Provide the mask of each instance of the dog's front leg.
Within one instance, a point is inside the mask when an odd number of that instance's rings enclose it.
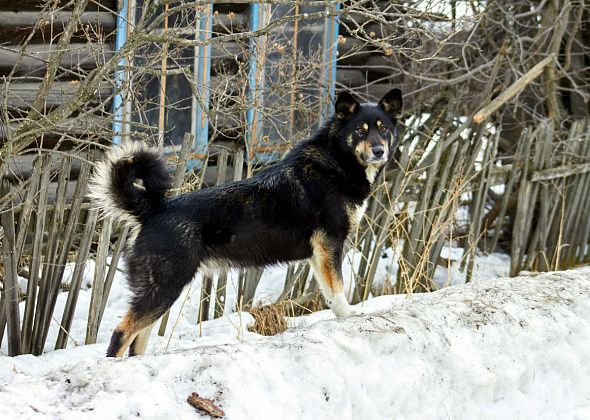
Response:
[[[343,278],[341,269],[343,249],[344,242],[331,237],[323,232],[319,231],[312,236],[311,241],[313,255],[310,261],[325,300],[336,316],[341,317],[361,314],[361,312],[349,304],[345,296],[344,291]]]

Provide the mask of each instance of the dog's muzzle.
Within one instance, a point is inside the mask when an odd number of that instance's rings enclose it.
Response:
[[[372,148],[372,153],[364,160],[368,164],[384,164],[387,160],[387,156],[385,152],[385,148],[381,146],[377,146]]]

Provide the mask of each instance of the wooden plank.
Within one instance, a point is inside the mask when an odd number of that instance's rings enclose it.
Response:
[[[535,230],[534,235],[538,236],[538,244],[531,242],[532,247],[528,253],[528,258],[531,259],[535,253],[534,250],[538,252],[540,257],[537,266],[541,271],[549,270],[549,259],[547,255],[547,240],[550,224],[549,218],[551,209],[550,207],[551,203],[549,191],[549,186],[545,183],[540,184],[539,223],[539,228]],[[546,168],[550,163],[551,154],[553,150],[552,144],[554,134],[553,130],[545,132],[542,156],[541,169]]]
[[[73,274],[67,299],[64,310],[56,343],[55,349],[62,349],[66,347],[67,343],[67,336],[70,330],[74,314],[86,264],[98,215],[98,209],[90,209],[87,215],[84,230],[79,247]]]
[[[227,170],[228,155],[228,151],[226,149],[222,149],[220,152],[217,163],[217,176],[216,185],[221,185],[225,183],[226,174]]]
[[[587,184],[588,172],[574,175],[569,178],[572,183],[571,188],[573,192],[573,200],[568,203],[568,216],[565,223],[566,233],[564,241],[569,244],[569,249],[565,250],[564,261],[564,267],[572,267],[576,259],[577,252],[579,233],[583,228],[586,221],[581,219],[583,213],[585,208],[585,202],[588,196],[588,186]],[[581,141],[579,136],[585,126],[585,121],[577,121],[570,131],[569,140],[576,152],[575,155],[581,157],[588,156],[590,142],[586,141]]]
[[[52,276],[55,266],[57,255],[57,251],[61,234],[65,205],[66,189],[69,173],[71,158],[65,158],[63,162],[58,181],[58,194],[52,221],[48,232],[48,236],[41,280],[39,284],[39,293],[35,313],[35,317],[33,327],[33,354],[39,355],[43,353],[44,342],[43,337],[46,326],[48,327],[51,321],[52,313],[49,302],[50,295]]]
[[[530,198],[532,191],[532,182],[528,180],[529,164],[529,159],[527,159],[530,153],[532,140],[534,136],[531,132],[525,136],[525,145],[523,150],[524,162],[520,180],[517,209],[511,247],[511,254],[510,275],[513,276],[517,275],[522,263],[523,251],[525,248],[525,237],[526,224],[531,222],[526,220],[526,216],[530,203]]]
[[[81,206],[85,196],[90,172],[90,164],[84,163],[81,170],[80,177],[77,182],[72,203],[69,210],[69,215],[66,225],[61,234],[63,239],[62,246],[59,256],[54,265],[54,269],[51,274],[51,281],[48,283],[52,286],[49,292],[47,314],[53,314],[63,277],[68,256],[73,245],[75,230],[79,219]],[[43,344],[46,341],[49,328],[49,324],[44,324],[43,339]],[[59,201],[56,202],[56,209]]]
[[[110,117],[102,117],[95,115],[84,115],[77,117],[64,119],[47,130],[44,129],[36,134],[36,136],[44,135],[44,140],[53,139],[56,137],[60,137],[64,134],[74,137],[91,136],[104,136],[104,133],[110,130],[110,126],[111,122]],[[14,120],[8,123],[0,122],[0,144],[10,136],[14,134],[20,123]],[[26,159],[26,155],[19,155],[12,158],[16,160],[21,159]],[[85,152],[71,151],[68,153],[79,154],[83,154]],[[30,172],[30,166],[25,168]],[[4,174],[5,177],[10,174]]]
[[[45,30],[49,30],[53,29],[55,33],[59,33],[72,15],[72,11],[56,11],[51,14],[51,20],[49,21],[38,11],[30,11],[24,10],[22,11],[12,10],[0,12],[0,26],[3,30],[11,28],[22,30],[28,30],[34,26],[38,19],[42,18],[46,21]],[[116,18],[114,13],[103,11],[86,11],[80,15],[79,21],[81,25],[95,27],[100,26],[103,31],[111,32],[115,29],[116,23]]]
[[[45,227],[48,186],[50,179],[49,155],[41,155],[42,162],[41,167],[42,172],[37,201],[35,226],[32,251],[32,256],[29,271],[29,280],[27,286],[27,298],[26,302],[22,329],[23,347],[23,351],[27,353],[32,352],[33,336],[33,324],[37,295],[37,289],[39,278],[39,271],[42,257],[43,235]]]
[[[29,225],[33,207],[35,195],[37,194],[39,182],[40,182],[42,161],[41,157],[37,157],[35,161],[33,171],[29,185],[28,185],[24,202],[21,208],[18,226],[18,232],[16,240],[16,258],[19,262],[24,246],[26,235],[29,230]]]
[[[6,326],[6,299],[5,294],[3,290],[0,290],[0,346],[1,346],[3,339]],[[3,236],[3,229],[0,229],[0,234],[1,232]]]
[[[28,10],[33,11],[38,10],[43,7],[44,4],[42,0],[19,0],[17,3],[13,0],[0,0],[0,11],[19,11]],[[100,8],[102,10],[106,8],[114,11],[115,1],[113,0],[93,0],[93,4],[86,9],[88,10],[92,10]],[[69,10],[74,6],[70,2],[63,4],[59,4],[60,9]]]
[[[531,82],[539,76],[547,66],[553,63],[555,59],[555,54],[552,53],[536,65],[524,75],[514,82],[511,86],[506,89],[491,102],[482,108],[474,115],[473,120],[476,124],[480,124],[488,118],[499,108],[505,103],[511,99],[522,90]]]
[[[100,308],[98,316],[98,325],[100,326],[106,306],[114,278],[125,244],[126,239],[130,228],[126,225],[120,233],[113,250],[109,267],[104,284],[103,296],[102,296]]]
[[[525,181],[530,184],[530,194],[528,198],[528,204],[526,207],[521,224],[519,227],[521,236],[520,240],[519,259],[518,265],[520,270],[530,268],[528,265],[532,253],[526,253],[538,229],[533,225],[534,221],[533,215],[537,207],[540,185],[529,180]],[[533,132],[534,140],[534,152],[529,172],[529,178],[531,172],[541,168],[544,157],[544,146],[547,138],[553,139],[553,124],[550,123],[545,126],[540,126]],[[527,155],[523,159],[531,160]]]
[[[569,164],[534,172],[531,178],[533,182],[549,181],[554,179],[566,177],[585,173],[590,172],[590,163],[580,163],[578,164]]]
[[[581,260],[583,261],[583,256],[586,252],[585,247],[588,237],[584,235],[590,222],[588,215],[590,212],[590,194],[587,193],[590,191],[590,174],[586,173],[581,175],[576,181],[577,185],[573,188],[580,197],[580,200],[577,207],[570,207],[570,213],[574,215],[575,221],[571,223],[572,229],[570,233],[570,248],[567,257],[568,268],[573,267]]]
[[[4,83],[0,83],[0,101],[7,104],[8,108],[17,109],[29,109],[35,101],[39,88],[40,84],[33,82],[20,82],[16,83],[10,83],[8,86]],[[61,105],[71,100],[77,92],[80,86],[80,81],[71,81],[69,82],[54,82],[44,100],[44,106],[47,108],[53,108]],[[110,98],[112,91],[112,85],[103,83],[95,92],[94,98],[89,98],[88,104],[98,104],[104,102]]]
[[[3,279],[4,289],[3,291],[5,304],[3,306],[6,311],[7,336],[8,340],[8,352],[9,356],[16,356],[22,353],[20,323],[18,292],[16,249],[15,250],[16,241],[14,228],[15,226],[12,205],[6,210],[1,213],[1,223],[3,230],[3,249],[4,275]],[[10,190],[10,185],[7,180],[3,180],[1,188],[2,194],[8,194]]]
[[[31,44],[26,50],[19,62],[18,61],[21,46],[17,45],[3,45],[0,49],[0,73],[9,73],[17,63],[19,63],[18,69],[15,73],[15,76],[42,76],[46,70],[50,57],[56,50],[58,44]],[[108,43],[95,44],[83,43],[72,43],[64,53],[59,64],[62,69],[70,69],[77,73],[77,69],[90,70],[103,65],[114,55],[113,47]]]
[[[181,192],[184,179],[187,169],[187,164],[189,157],[190,150],[194,140],[194,136],[190,133],[185,133],[179,156],[178,162],[176,167],[173,184],[173,195],[179,195]]]
[[[86,333],[85,344],[92,344],[96,343],[97,336],[99,325],[99,313],[102,302],[105,281],[106,263],[110,246],[110,240],[112,229],[112,219],[107,216],[102,222],[96,257],[94,277],[90,303]]]
[[[211,275],[205,274],[202,279],[200,298],[199,307],[198,317],[199,323],[209,320],[209,312],[211,300],[211,296],[213,285],[213,278]]]
[[[512,169],[506,182],[498,215],[496,218],[496,223],[493,236],[488,251],[493,253],[496,248],[501,232],[505,216],[507,211],[515,181],[520,170],[517,165],[512,165]],[[514,156],[516,161],[522,162],[521,154],[523,154],[523,147],[526,142],[524,138],[521,138],[517,143],[517,148]]]

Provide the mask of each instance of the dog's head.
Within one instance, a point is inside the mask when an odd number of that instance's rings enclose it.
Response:
[[[394,153],[397,147],[396,124],[403,106],[402,94],[399,89],[392,89],[376,104],[361,104],[349,93],[345,91],[339,94],[335,104],[335,128],[337,136],[340,140],[344,149],[354,154],[359,163],[364,166],[370,165],[383,166]]]

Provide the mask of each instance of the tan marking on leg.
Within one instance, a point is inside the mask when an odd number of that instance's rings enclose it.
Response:
[[[336,316],[347,316],[356,313],[349,304],[344,293],[344,286],[340,271],[340,267],[336,267],[334,263],[333,250],[325,235],[321,231],[317,231],[312,236],[310,240],[313,251],[313,255],[311,263],[319,285],[326,302]]]
[[[312,235],[311,242],[313,252],[312,263],[317,274],[321,277],[320,281],[323,281],[325,285],[329,288],[332,293],[336,293],[343,290],[343,285],[338,276],[337,270],[336,268],[324,235],[320,232],[317,232]]]
[[[123,319],[116,328],[115,331],[122,332],[121,344],[115,356],[118,357],[123,357],[126,351],[141,330],[147,327],[150,323],[147,318],[137,319],[135,313],[130,309],[123,318]]]

